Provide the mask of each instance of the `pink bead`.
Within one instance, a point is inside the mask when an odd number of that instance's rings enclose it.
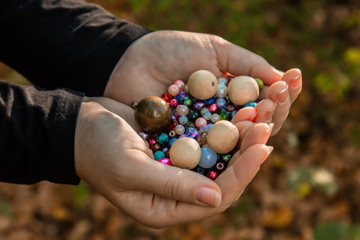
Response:
[[[173,84],[171,85],[170,85],[168,89],[168,93],[173,96],[176,96],[178,93],[179,95],[180,89],[178,86],[178,85]]]
[[[201,117],[197,118],[195,122],[195,126],[200,129],[200,127],[208,125],[207,124],[207,120],[204,118]]]
[[[154,145],[156,143],[156,139],[154,138],[150,138],[149,141],[148,141],[150,146]]]
[[[169,158],[161,158],[163,159],[159,159],[158,162],[160,162],[166,165],[173,166],[173,165],[170,160]]]
[[[208,110],[212,113],[216,112],[218,108],[218,106],[214,103],[213,103],[208,106]]]
[[[179,104],[178,103],[177,99],[173,98],[175,99],[171,99],[170,101],[170,105],[174,107],[175,107]]]
[[[176,80],[173,84],[174,84],[178,86],[180,90],[184,90],[185,89],[185,85],[184,81],[183,81],[179,79],[180,80]]]

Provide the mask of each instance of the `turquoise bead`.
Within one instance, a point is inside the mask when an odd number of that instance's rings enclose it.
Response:
[[[244,105],[244,107],[254,107],[258,104],[256,102],[252,101],[253,102],[249,102]]]
[[[152,155],[154,155],[154,159],[157,160],[162,159],[160,158],[165,158],[165,153],[162,151],[157,151]]]
[[[214,166],[216,164],[217,160],[217,153],[209,147],[207,146],[203,146],[201,149],[201,155],[200,159],[199,166],[203,168],[210,168]]]
[[[168,134],[164,133],[160,133],[156,138],[157,143],[160,143],[158,144],[163,145],[167,143],[169,139],[169,138]]]

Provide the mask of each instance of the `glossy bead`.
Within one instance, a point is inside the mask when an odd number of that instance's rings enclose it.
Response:
[[[157,143],[160,143],[158,144],[163,145],[167,143],[169,139],[169,138],[168,134],[164,133],[160,133],[156,138]]]
[[[176,100],[175,98],[170,100],[170,104],[172,107],[176,107],[178,104],[177,98]]]
[[[194,138],[194,139],[198,137],[199,134],[197,130],[195,129],[197,128],[190,127],[186,129],[185,133],[187,137]]]
[[[183,137],[174,142],[170,150],[170,158],[173,165],[182,168],[191,169],[197,166],[200,160],[201,153],[201,149],[200,146],[197,141],[191,138],[187,137]]]
[[[168,145],[171,149],[172,144],[178,139],[174,137],[173,137],[169,140]]]
[[[188,114],[189,110],[189,108],[185,105],[180,104],[180,105],[177,106],[176,111],[179,116],[183,116]]]
[[[218,113],[220,117],[221,120],[230,120],[230,112],[229,112],[224,109],[220,109],[220,111]]]
[[[216,99],[212,97],[212,98],[207,99],[203,101],[205,104],[205,106],[207,106],[211,104],[216,102]]]
[[[152,96],[142,99],[135,107],[134,116],[136,120],[142,129],[146,131],[153,132],[158,132],[167,127],[171,119],[171,111],[170,107],[166,101],[159,97]]]
[[[213,115],[212,113],[211,119],[210,119],[212,123],[215,123],[219,121],[220,119],[220,118],[219,114],[214,113]]]
[[[226,78],[222,77],[221,77],[219,78],[218,79],[218,85],[227,85],[228,81]]]
[[[207,175],[207,177],[211,179],[211,180],[215,180],[218,176],[220,174],[216,171],[209,171]]]
[[[196,118],[195,125],[198,129],[199,128],[203,126],[207,125],[207,120],[205,118],[201,117],[200,116],[197,120]]]
[[[176,95],[176,98],[179,103],[181,102],[184,97],[189,96],[189,94],[188,93],[184,91],[180,91],[178,95]]]
[[[218,90],[217,88],[216,96],[219,98],[224,98],[226,97],[228,93],[228,89],[226,85],[221,85],[223,84],[219,85],[218,86]]]
[[[204,108],[205,108],[205,103],[202,101],[196,101],[193,105],[194,109],[198,111],[199,111]]]
[[[186,96],[182,99],[182,103],[187,106],[188,106],[188,107],[192,105],[192,101],[190,97]]]
[[[225,110],[229,111],[230,112],[234,111],[236,108],[234,105],[230,104],[228,105],[226,105]]]
[[[175,130],[170,130],[169,133],[170,138],[171,137],[175,137],[176,135],[176,134]]]
[[[207,132],[199,132],[199,134],[197,138],[198,143],[202,146],[205,145],[206,145],[206,140]]]
[[[227,102],[226,101],[224,98],[218,98],[216,101],[216,106],[217,104],[218,108],[225,108],[227,106]]]
[[[218,81],[215,75],[209,71],[205,70],[199,70],[190,75],[188,79],[188,89],[191,95],[198,99],[202,100],[207,99],[215,95],[215,94],[217,90]]]
[[[165,100],[166,102],[170,103],[170,102],[172,98],[172,97],[169,93],[166,93],[162,94],[161,98]]]
[[[247,103],[243,106],[246,107],[254,107],[258,104],[256,102],[252,101]]]
[[[232,156],[231,154],[226,154],[221,156],[222,161],[227,162],[229,162],[231,160]]]
[[[212,149],[218,153],[224,154],[229,152],[234,149],[238,142],[239,138],[239,131],[235,125],[230,122],[225,120],[221,120],[221,121],[216,122],[213,126],[209,131],[207,135],[207,143]]]
[[[215,168],[219,171],[223,171],[225,168],[225,163],[223,162],[218,162],[217,164],[216,162]]]
[[[201,149],[201,155],[200,159],[199,166],[205,168],[210,168],[214,166],[216,164],[217,160],[217,153],[212,149],[208,146],[203,146]]]
[[[179,125],[176,126],[175,129],[176,134],[180,135],[184,134],[185,130],[185,127],[184,126],[179,124]]]
[[[254,101],[258,98],[259,94],[259,88],[257,83],[255,79],[251,77],[247,76],[238,76],[231,81],[228,86],[228,95],[231,101],[232,102],[237,105],[242,106],[248,102],[253,101]]]
[[[218,106],[214,103],[211,104],[210,103],[208,107],[207,107],[210,112],[213,113],[217,111],[218,110]]]
[[[149,145],[151,146],[155,144],[156,144],[156,139],[154,138],[150,138],[148,141]]]
[[[170,159],[168,158],[162,158],[157,161],[166,165],[173,166],[173,164],[172,164]]]
[[[188,120],[187,116],[180,116],[179,121],[180,124],[185,125],[188,121]]]
[[[231,112],[231,118],[233,118],[236,114],[238,111],[235,110]]]
[[[157,150],[159,151],[154,152],[153,156],[154,154],[154,159],[157,160],[163,158],[165,158],[165,153],[161,151]]]
[[[195,124],[194,123],[189,121],[190,122],[188,122],[183,126],[186,128],[194,128],[195,126]]]
[[[188,116],[187,114],[189,120],[191,121],[195,121],[200,115],[198,111],[195,111],[191,109],[189,109],[189,111]]]
[[[212,115],[210,111],[205,112],[203,115],[202,115],[204,119],[208,120],[206,121],[210,120]]]
[[[180,90],[180,87],[179,89],[178,85],[173,84],[169,86],[168,89],[168,93],[173,96],[175,96],[179,94]]]
[[[178,86],[180,90],[184,90],[185,89],[185,85],[184,81],[183,81],[179,79],[180,80],[176,80],[173,84],[174,84]]]
[[[256,81],[258,85],[260,92],[262,90],[264,86],[264,82],[259,78],[255,78]]]

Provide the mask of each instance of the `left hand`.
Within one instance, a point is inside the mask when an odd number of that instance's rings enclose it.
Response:
[[[194,72],[201,69],[209,70],[217,76],[222,76],[225,71],[235,75],[246,75],[262,79],[266,86],[261,94],[266,99],[258,104],[261,113],[256,118],[255,122],[275,123],[272,134],[277,133],[286,119],[291,105],[297,97],[301,91],[301,72],[297,69],[293,69],[284,74],[273,67],[262,57],[227,41],[220,37],[214,35],[177,31],[156,31],[143,36],[132,44],[118,62],[107,84],[104,95],[118,101],[129,105],[134,101],[139,101],[146,96],[161,96],[175,80],[181,79],[186,82],[188,77]]]

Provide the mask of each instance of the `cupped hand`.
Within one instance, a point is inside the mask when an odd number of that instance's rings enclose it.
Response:
[[[241,149],[235,153],[228,168],[214,181],[195,172],[188,170],[166,165],[155,161],[151,152],[144,142],[134,129],[139,129],[133,118],[133,110],[127,106],[107,98],[94,98],[83,102],[78,119],[75,140],[75,165],[77,174],[116,206],[141,223],[153,227],[162,227],[202,219],[221,212],[228,208],[241,194],[249,182],[253,179],[263,162],[271,152],[272,148],[265,145],[271,133],[272,126],[265,123],[254,123],[248,120],[252,112],[244,110],[239,112],[237,119],[234,123],[239,129],[241,137]]]
[[[247,50],[231,43],[218,36],[213,35],[178,31],[156,31],[143,36],[132,44],[121,58],[114,69],[104,92],[105,96],[129,105],[134,101],[139,101],[146,96],[161,96],[175,80],[181,79],[186,82],[188,77],[194,72],[201,69],[209,70],[217,76],[222,76],[225,71],[235,75],[247,75],[260,78],[264,81],[265,85],[261,97],[271,100],[275,104],[268,114],[257,116],[256,122],[274,123],[273,135],[280,129],[288,114],[291,105],[301,91],[301,72],[297,69],[293,69],[284,74],[273,67],[262,57]],[[271,107],[269,102],[265,102],[264,106]]]

